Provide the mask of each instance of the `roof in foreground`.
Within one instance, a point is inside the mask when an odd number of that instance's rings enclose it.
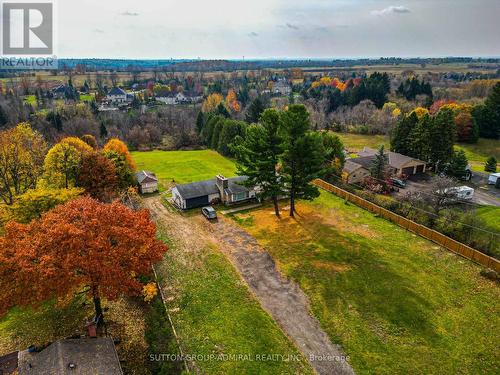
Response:
[[[86,375],[102,374],[111,375],[123,375],[118,356],[116,352],[113,340],[110,338],[101,337],[103,338],[88,338],[59,340],[40,352],[36,353],[30,353],[26,350],[19,353],[19,364],[18,371],[19,375],[51,375],[55,374],[62,375],[75,375],[73,374]],[[70,368],[71,364],[75,368]]]
[[[176,185],[176,187],[180,195],[185,199],[190,199],[207,195],[219,194],[218,188],[216,184],[216,178],[208,180],[200,181],[186,184]],[[240,192],[248,191],[251,190],[240,184],[248,178],[245,176],[240,176],[238,177],[228,178],[228,189],[232,194]]]

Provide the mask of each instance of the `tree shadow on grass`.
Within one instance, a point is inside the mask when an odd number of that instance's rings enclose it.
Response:
[[[436,307],[420,294],[409,276],[397,270],[395,260],[383,257],[376,249],[380,244],[372,239],[351,232],[341,231],[325,221],[324,217],[315,214],[305,216],[303,220],[294,221],[295,225],[290,222],[280,222],[275,232],[261,231],[258,236],[263,238],[273,256],[278,257],[280,262],[284,264],[289,276],[303,286],[304,291],[314,294],[314,298],[321,301],[322,307],[312,306],[314,311],[325,311],[329,314],[334,314],[340,308],[355,311],[368,326],[390,327],[388,334],[392,332],[410,333],[429,343],[440,339],[432,320]],[[340,265],[346,269],[342,272],[334,271]],[[296,226],[295,230],[289,226]]]

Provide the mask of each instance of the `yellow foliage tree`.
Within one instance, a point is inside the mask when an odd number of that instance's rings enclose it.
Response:
[[[230,109],[234,112],[240,112],[241,108],[240,104],[237,99],[237,95],[235,91],[231,89],[230,89],[226,97],[226,102]]]
[[[150,282],[144,286],[142,292],[144,299],[145,302],[149,302],[153,300],[156,296],[158,293],[157,287],[155,283],[154,282]]]
[[[417,107],[411,112],[414,112],[420,120],[424,115],[429,114],[429,113],[428,109],[421,107]]]
[[[36,187],[38,178],[42,173],[42,167],[47,146],[42,136],[38,133],[32,130],[28,123],[21,123],[17,127],[5,130],[0,132],[0,198],[8,205],[13,204],[15,196],[22,194],[28,190]]]
[[[104,151],[113,151],[124,156],[127,163],[130,169],[134,170],[136,169],[136,165],[125,143],[120,140],[116,138],[112,138],[107,142],[103,148]]]
[[[207,97],[203,103],[202,108],[203,113],[213,112],[219,105],[224,100],[222,95],[218,93],[212,93]]]

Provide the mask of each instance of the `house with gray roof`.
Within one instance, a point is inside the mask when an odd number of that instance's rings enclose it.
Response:
[[[426,162],[422,161],[418,159],[394,152],[386,152],[385,154],[388,159],[388,165],[390,168],[393,175],[400,176],[409,176],[417,174],[424,173],[426,169]],[[362,151],[358,153],[359,158],[352,159],[354,162],[363,163],[365,158],[370,158],[373,160],[378,151],[374,149],[365,147]]]
[[[130,101],[134,98],[133,97],[131,98],[127,93],[127,92],[122,89],[118,87],[114,87],[107,93],[106,97],[107,101],[108,101],[113,104],[124,104]]]
[[[244,181],[248,178],[246,176],[242,176],[231,178],[226,178],[222,175],[218,175],[213,179],[185,184],[176,185],[172,190],[172,200],[175,205],[181,209],[188,209],[205,206],[213,203],[220,202],[227,205],[243,202],[256,199],[256,189],[247,187],[243,185]]]

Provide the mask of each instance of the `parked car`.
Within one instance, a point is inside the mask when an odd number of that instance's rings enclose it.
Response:
[[[406,182],[402,180],[395,178],[391,178],[390,180],[393,186],[395,186],[401,188],[405,188],[406,186]]]
[[[207,206],[209,207],[203,207],[201,211],[202,211],[203,216],[205,216],[208,220],[212,220],[217,219],[217,215],[216,211],[213,207]]]

